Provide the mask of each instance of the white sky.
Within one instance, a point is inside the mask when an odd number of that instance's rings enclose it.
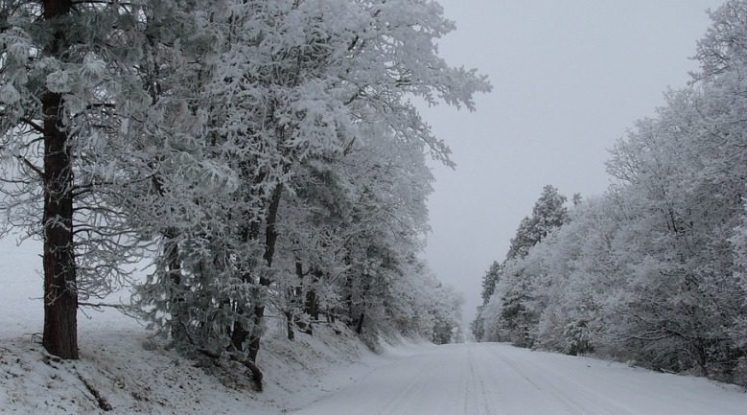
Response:
[[[460,112],[444,107],[425,109],[424,114],[436,133],[452,147],[456,171],[435,165],[436,184],[429,203],[432,229],[425,258],[439,277],[465,294],[465,320],[470,321],[478,304],[481,278],[493,259],[502,260],[521,218],[528,215],[544,184],[553,184],[569,197],[576,192],[586,195],[603,193],[609,182],[604,166],[608,150],[638,118],[653,114],[655,107],[662,104],[664,90],[684,86],[689,79],[688,72],[698,68],[693,60],[696,43],[710,24],[705,10],[719,7],[721,0],[440,0],[447,17],[457,22],[457,30],[441,42],[440,51],[450,64],[477,68],[489,76],[495,91],[477,98],[478,110],[474,113]]]

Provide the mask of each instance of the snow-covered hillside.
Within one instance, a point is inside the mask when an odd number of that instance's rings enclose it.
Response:
[[[282,330],[271,331],[264,342],[258,363],[265,372],[265,393],[259,394],[251,391],[251,378],[239,376],[245,372],[234,367],[214,368],[187,360],[175,352],[156,347],[145,328],[135,320],[111,308],[100,311],[84,309],[85,313],[79,313],[81,361],[65,362],[45,353],[40,343],[42,323],[41,277],[37,277],[41,263],[36,253],[38,246],[32,242],[16,248],[12,240],[0,240],[0,375],[0,413],[31,414],[101,413],[100,405],[110,405],[115,413],[197,414],[204,413],[232,414],[246,412],[275,414],[289,407],[299,407],[367,372],[381,357],[372,353],[342,327],[336,328],[320,326],[312,337],[299,332],[293,345],[286,339]],[[111,296],[106,302],[111,303],[126,299],[127,292]],[[327,376],[334,367],[335,376]]]
[[[235,414],[239,413],[276,414],[288,407],[299,407],[340,386],[351,378],[340,375],[349,372],[352,377],[359,376],[379,359],[348,335],[336,335],[330,330],[320,330],[317,337],[301,335],[296,340],[300,347],[291,347],[285,339],[270,337],[258,362],[266,374],[265,393],[252,392],[251,378],[241,368],[228,365],[221,367],[190,361],[174,352],[151,348],[144,329],[110,312],[97,315],[81,329],[81,360],[73,362],[60,360],[45,353],[34,337],[0,338],[0,412],[23,414],[84,414],[105,412],[100,408],[110,406],[116,414],[144,413],[163,414]],[[332,377],[327,376],[333,367],[336,375]]]

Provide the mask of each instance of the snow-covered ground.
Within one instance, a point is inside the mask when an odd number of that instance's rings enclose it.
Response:
[[[141,328],[106,312],[96,316],[103,324],[85,324],[80,331],[81,360],[74,362],[64,362],[47,355],[35,339],[25,337],[12,339],[0,338],[0,413],[21,414],[90,414],[101,413],[99,401],[86,384],[90,385],[113,409],[114,414],[146,413],[151,414],[234,414],[249,413],[261,415],[283,413],[288,408],[298,408],[366,374],[384,358],[366,351],[349,335],[335,335],[331,330],[319,329],[320,336],[310,337],[299,334],[294,347],[279,337],[269,338],[258,362],[265,373],[265,393],[252,392],[250,377],[238,367],[217,368],[184,359],[174,352],[148,347],[147,333]]]
[[[747,394],[736,386],[721,384],[700,378],[662,374],[595,359],[529,351],[502,344],[481,343],[438,346],[421,346],[415,354],[395,357],[369,375],[338,392],[330,395],[295,413],[299,415],[354,414],[424,415],[435,414],[496,415],[500,414],[533,415],[732,415],[747,414]]]
[[[337,335],[332,328],[319,327],[313,337],[299,334],[294,344],[284,339],[281,330],[269,333],[258,361],[266,374],[266,391],[259,394],[250,391],[248,377],[241,376],[241,371],[203,367],[178,356],[175,352],[151,347],[147,331],[135,321],[113,310],[80,313],[80,362],[62,362],[45,354],[38,342],[41,325],[41,280],[36,271],[40,265],[35,244],[17,248],[7,241],[0,241],[0,414],[82,414],[102,412],[93,389],[119,414],[142,413],[165,414],[244,414],[352,415],[397,414],[456,415],[460,414],[559,415],[728,415],[747,414],[747,394],[739,387],[717,383],[705,379],[656,373],[600,360],[529,351],[500,344],[470,344],[439,346],[407,343],[387,348],[379,356],[370,352],[347,331]]]
[[[76,362],[63,362],[44,353],[40,343],[43,318],[41,297],[42,281],[40,274],[39,244],[31,242],[18,247],[10,239],[0,240],[0,414],[84,414],[101,412],[98,400],[87,387],[86,382],[112,407],[115,414],[145,413],[162,414],[278,414],[289,408],[298,408],[368,373],[387,357],[374,354],[342,327],[317,327],[313,337],[298,333],[295,343],[288,342],[281,327],[270,326],[257,362],[265,373],[265,390],[261,395],[251,391],[251,382],[243,369],[203,367],[179,356],[176,352],[155,348],[148,331],[136,321],[113,309],[96,310],[86,309],[79,313],[79,343],[82,358]],[[107,297],[107,304],[127,300],[128,292]]]

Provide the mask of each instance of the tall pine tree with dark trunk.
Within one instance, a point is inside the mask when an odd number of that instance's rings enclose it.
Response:
[[[44,155],[43,190],[44,200],[43,225],[44,233],[43,263],[44,271],[44,320],[43,345],[48,352],[65,359],[78,359],[77,334],[77,307],[76,270],[73,239],[73,191],[74,187],[70,139],[59,118],[62,110],[62,94],[46,90],[42,96]],[[58,57],[66,50],[65,27],[65,17],[69,15],[72,7],[72,0],[45,0],[43,17],[51,29],[51,35],[43,53],[48,56]]]

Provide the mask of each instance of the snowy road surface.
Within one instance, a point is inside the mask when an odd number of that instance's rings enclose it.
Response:
[[[747,394],[738,388],[698,378],[661,374],[598,360],[531,351],[500,344],[481,343],[420,348],[408,356],[398,356],[357,381],[293,413],[297,415],[419,415],[456,415],[460,414],[479,415],[588,415],[716,415],[747,414]]]

